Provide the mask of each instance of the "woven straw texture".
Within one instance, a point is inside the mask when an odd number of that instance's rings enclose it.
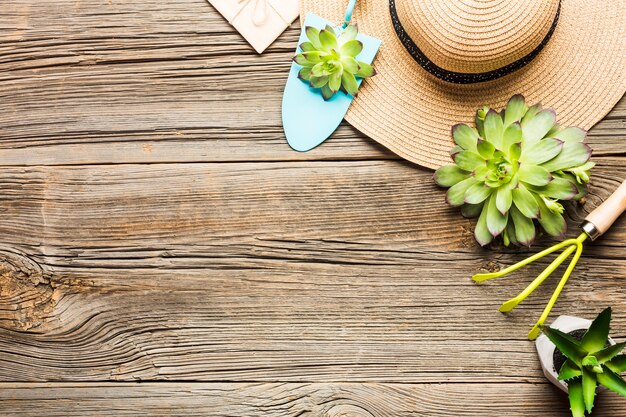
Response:
[[[476,109],[485,105],[498,109],[515,93],[523,94],[530,105],[539,102],[556,110],[559,124],[566,126],[573,125],[588,129],[604,117],[621,98],[626,88],[626,0],[562,0],[559,20],[554,34],[540,54],[530,63],[513,73],[492,81],[466,85],[447,83],[430,74],[415,62],[398,39],[391,22],[388,0],[358,0],[353,19],[362,33],[377,37],[384,42],[374,63],[377,75],[365,81],[345,118],[356,128],[402,157],[423,166],[434,169],[450,162],[449,152],[453,145],[450,130],[452,125],[462,122],[472,125]],[[397,0],[397,11],[406,31],[433,62],[449,70],[463,72],[481,72],[499,67],[523,56],[541,42],[553,19],[556,1],[519,2],[503,0]],[[302,17],[310,11],[336,23],[342,22],[347,0],[301,0]]]

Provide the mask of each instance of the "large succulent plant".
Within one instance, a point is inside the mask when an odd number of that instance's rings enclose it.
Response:
[[[594,403],[597,385],[600,384],[626,398],[626,381],[620,377],[620,373],[626,371],[626,355],[619,353],[626,347],[626,343],[620,343],[613,345],[607,344],[609,333],[611,314],[611,309],[607,308],[596,317],[580,341],[556,329],[543,326],[542,331],[555,345],[567,359],[560,368],[558,378],[567,382],[571,410],[574,417],[584,417],[585,412],[591,413]]]
[[[565,233],[566,225],[560,200],[580,199],[585,193],[585,185],[589,180],[589,171],[595,164],[589,161],[592,152],[590,147],[583,143],[587,132],[577,127],[561,128],[556,122],[556,115],[553,109],[542,109],[540,103],[528,108],[522,95],[515,95],[509,101],[505,109],[500,113],[486,107],[478,110],[475,117],[476,129],[464,124],[453,125],[452,134],[456,146],[451,153],[454,163],[440,168],[435,172],[435,180],[440,186],[448,187],[447,200],[452,206],[460,206],[463,214],[468,217],[479,216],[475,231],[476,240],[484,246],[500,235],[506,246],[512,243],[530,246],[536,235],[535,221],[551,236],[561,236]]]
[[[349,25],[337,36],[333,28],[327,25],[323,30],[309,26],[304,29],[309,40],[300,45],[301,52],[294,57],[294,61],[302,67],[299,72],[298,77],[303,80],[308,81],[311,87],[320,89],[324,100],[329,100],[340,90],[353,96],[357,96],[358,86],[356,77],[365,78],[375,75],[375,71],[370,64],[355,60],[363,48],[362,42],[356,39],[358,32],[356,25]]]

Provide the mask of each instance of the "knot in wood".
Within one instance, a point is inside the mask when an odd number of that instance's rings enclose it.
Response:
[[[53,294],[54,290],[39,264],[25,255],[0,249],[0,326],[8,329],[24,331],[40,326],[44,318],[54,306]]]
[[[363,408],[359,406],[348,404],[337,404],[328,409],[324,415],[324,417],[374,417],[372,413]]]

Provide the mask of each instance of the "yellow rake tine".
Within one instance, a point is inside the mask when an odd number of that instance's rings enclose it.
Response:
[[[560,243],[554,245],[538,253],[519,262],[500,271],[492,273],[476,274],[471,278],[476,282],[481,282],[492,279],[501,277],[531,263],[564,247],[577,244],[577,239],[568,239]]]
[[[512,310],[520,303],[524,300],[540,285],[573,253],[576,248],[576,244],[569,247],[562,253],[536,278],[517,296],[503,303],[499,310],[501,312],[508,312]]]
[[[562,291],[581,256],[583,251],[583,247],[582,243],[586,240],[587,236],[584,232],[576,240],[576,252],[553,294],[539,319],[528,334],[529,341],[536,339],[539,334],[541,327],[549,315],[551,311]]]

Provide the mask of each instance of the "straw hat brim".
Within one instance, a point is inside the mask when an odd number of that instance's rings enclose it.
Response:
[[[520,70],[496,80],[475,84],[461,85],[444,82],[427,72],[412,58],[398,39],[391,22],[388,0],[358,0],[353,19],[361,33],[382,39],[382,45],[374,64],[377,74],[363,83],[345,118],[354,127],[400,156],[425,167],[434,169],[451,162],[449,153],[453,145],[450,130],[455,123],[467,123],[472,125],[476,109],[485,105],[498,109],[504,106],[511,96],[518,93],[523,94],[530,105],[539,102],[556,110],[559,124],[563,126],[578,126],[587,130],[604,117],[622,97],[626,88],[626,2],[622,0],[562,0],[561,13],[555,32],[545,47],[535,59]],[[347,0],[301,0],[301,16],[312,12],[333,22],[342,22]]]

